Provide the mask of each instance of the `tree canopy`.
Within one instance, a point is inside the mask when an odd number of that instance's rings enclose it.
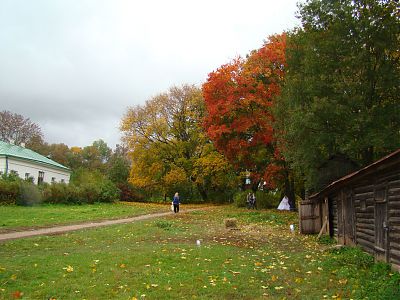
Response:
[[[13,143],[17,145],[33,143],[33,142],[42,141],[43,137],[40,127],[29,119],[19,114],[4,110],[0,112],[0,140],[9,143]]]
[[[261,49],[252,51],[246,59],[238,58],[210,73],[207,80],[203,86],[203,93],[207,112],[204,125],[208,135],[218,150],[222,152],[237,169],[250,172],[256,187],[261,180],[272,179],[266,173],[275,169],[271,166],[280,158],[279,152],[276,147],[274,135],[274,117],[272,113],[272,107],[276,98],[279,94],[284,77],[286,61],[285,56],[286,34],[270,36]]]
[[[362,166],[400,147],[400,98],[399,34],[400,30],[398,8],[396,1],[371,0],[358,1],[346,0],[342,1],[320,0],[312,0],[300,6],[300,17],[303,28],[295,30],[289,35],[287,51],[287,73],[282,99],[279,103],[276,116],[279,120],[284,155],[296,169],[306,177],[308,186],[312,188],[319,188],[334,178],[323,176],[324,165],[332,158],[343,157],[356,167]],[[332,177],[339,177],[349,172],[348,168],[344,167],[342,171]]]
[[[171,87],[168,92],[160,94],[150,99],[142,106],[130,107],[121,122],[121,129],[124,133],[124,139],[127,144],[132,162],[132,167],[129,180],[136,186],[146,189],[171,194],[178,190],[188,197],[194,194],[190,191],[194,189],[204,200],[208,199],[210,192],[225,191],[226,187],[234,183],[234,177],[226,160],[216,152],[201,128],[201,124],[204,114],[204,104],[200,89],[190,85],[184,85],[180,87]],[[220,180],[228,176],[233,176],[228,180]]]

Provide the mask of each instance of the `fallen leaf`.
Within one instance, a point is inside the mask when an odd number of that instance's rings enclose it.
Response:
[[[23,296],[23,292],[19,291],[15,291],[12,293],[12,297],[15,299],[19,299]]]
[[[72,266],[68,265],[69,266],[62,268],[65,270],[69,273],[74,271],[74,268]]]

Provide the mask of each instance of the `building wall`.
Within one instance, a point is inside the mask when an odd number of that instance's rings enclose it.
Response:
[[[331,233],[333,237],[337,239],[340,244],[344,243],[346,232],[343,222],[345,222],[349,219],[340,217],[346,212],[348,212],[348,208],[339,205],[341,201],[341,195],[344,189],[351,189],[351,198],[344,199],[344,201],[352,201],[354,213],[354,219],[353,219],[355,231],[354,242],[365,251],[375,256],[378,260],[382,260],[392,264],[395,268],[400,269],[400,167],[396,165],[353,182],[345,187],[334,192],[329,195],[330,202],[330,219],[332,228]],[[389,229],[384,231],[383,223],[386,223]]]
[[[8,159],[8,172],[12,171],[16,171],[21,179],[25,179],[25,174],[29,172],[29,177],[33,177],[35,185],[38,181],[39,171],[44,172],[44,176],[43,181],[47,183],[56,182],[62,182],[69,183],[70,177],[70,172],[54,167],[53,169],[51,166],[37,163],[15,158],[10,156]],[[0,171],[5,174],[6,166],[6,157],[0,157]]]
[[[0,171],[3,175],[5,173],[6,167],[6,158],[4,157],[0,157]]]

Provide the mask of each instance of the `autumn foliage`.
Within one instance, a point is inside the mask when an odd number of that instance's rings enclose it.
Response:
[[[203,96],[205,100],[207,113],[204,122],[204,127],[217,149],[221,152],[234,164],[237,169],[250,170],[253,178],[257,182],[263,179],[268,166],[275,161],[276,144],[274,137],[272,107],[276,98],[280,93],[280,87],[284,78],[286,61],[285,57],[286,35],[282,34],[269,37],[263,47],[250,53],[246,59],[238,58],[229,63],[222,66],[215,71],[209,74],[207,81],[203,86]]]

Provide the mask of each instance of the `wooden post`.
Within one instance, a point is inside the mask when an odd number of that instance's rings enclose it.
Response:
[[[328,235],[330,235],[330,231],[329,214],[329,203],[327,195],[324,199],[325,201],[325,210],[326,214],[325,215],[327,218],[326,230]]]
[[[320,231],[317,238],[321,238],[320,237],[324,231],[325,227],[327,227],[328,222],[328,218],[329,217],[325,216],[325,219]]]

